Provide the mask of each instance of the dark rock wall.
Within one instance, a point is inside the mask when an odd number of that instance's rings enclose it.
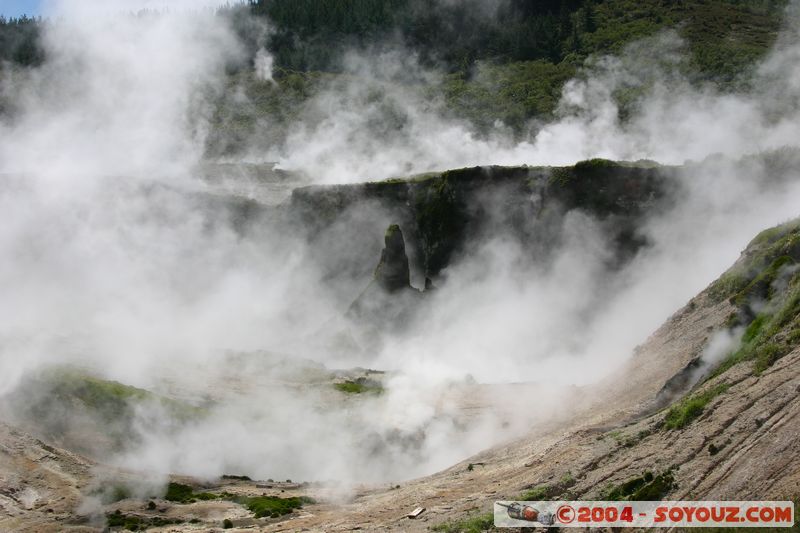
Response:
[[[679,197],[673,168],[625,165],[602,160],[591,160],[569,167],[475,167],[425,175],[409,179],[350,185],[304,187],[294,190],[288,210],[294,223],[312,243],[324,246],[327,241],[350,244],[343,247],[364,260],[363,273],[359,266],[336,260],[337,250],[327,260],[356,276],[364,276],[372,266],[381,246],[380,238],[384,227],[398,223],[405,237],[412,271],[421,285],[426,277],[436,279],[444,269],[483,238],[499,235],[517,240],[535,257],[543,258],[561,238],[560,228],[565,213],[578,208],[597,219],[616,246],[614,257],[622,262],[647,243],[638,231],[647,215],[668,207]]]

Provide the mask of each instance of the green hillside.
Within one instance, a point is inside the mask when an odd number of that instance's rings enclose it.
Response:
[[[344,76],[344,54],[355,49],[372,54],[396,49],[414,53],[423,67],[443,73],[441,81],[422,87],[419,81],[408,81],[412,89],[445,102],[445,112],[470,121],[478,131],[487,131],[499,120],[523,136],[530,121],[551,119],[564,83],[575,75],[588,56],[620,52],[631,43],[670,28],[686,40],[685,60],[679,64],[680,72],[695,82],[713,82],[730,91],[747,85],[749,69],[772,46],[781,27],[787,0],[498,0],[494,2],[479,0],[261,0],[219,8],[217,16],[228,19],[252,54],[265,45],[275,57],[275,84],[256,79],[251,65],[230,65],[230,88],[241,88],[249,98],[246,103],[232,97],[219,100],[208,145],[209,156],[233,155],[256,135],[264,146],[280,142],[308,99]],[[7,64],[36,65],[44,56],[38,39],[44,22],[30,19],[11,20],[0,19],[0,58]],[[271,30],[265,38],[258,21],[266,21]],[[619,96],[633,100],[636,92]],[[0,100],[0,112],[9,107]]]
[[[496,10],[488,11],[473,0],[446,2],[427,0],[261,0],[250,7],[257,17],[266,17],[277,28],[268,44],[276,59],[275,84],[255,80],[248,71],[238,73],[235,82],[249,97],[249,105],[227,104],[220,107],[209,147],[212,155],[235,153],[241,141],[253,137],[259,120],[269,121],[271,139],[262,139],[265,144],[279,139],[297,117],[302,103],[341,76],[343,53],[354,48],[374,52],[397,46],[415,52],[423,66],[445,73],[439,84],[421,87],[412,80],[410,88],[444,101],[446,113],[469,120],[479,132],[486,132],[499,120],[522,136],[531,120],[550,120],[565,82],[575,75],[588,56],[622,52],[626,45],[668,29],[673,30],[686,41],[685,58],[678,66],[682,75],[695,82],[714,82],[726,91],[746,87],[751,66],[769,50],[781,27],[786,0],[745,1],[723,0],[609,0],[543,1],[503,0]],[[631,100],[638,94],[633,90],[619,97]]]
[[[566,61],[574,63],[592,53],[617,52],[627,43],[666,28],[675,28],[689,41],[695,66],[712,76],[730,78],[765,51],[775,39],[786,0],[737,1],[733,0],[504,0],[496,3],[477,0],[446,2],[438,0],[260,0],[252,4],[252,12],[270,20],[276,28],[269,45],[280,67],[295,70],[331,70],[337,67],[337,53],[348,47],[373,45],[391,40],[401,43],[418,53],[424,62],[444,65],[453,72],[464,71],[481,59],[501,63],[542,60],[557,64]]]

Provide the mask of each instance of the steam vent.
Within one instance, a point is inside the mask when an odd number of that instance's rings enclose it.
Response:
[[[400,227],[396,224],[391,224],[385,232],[385,246],[382,251],[380,260],[374,272],[374,278],[378,285],[389,292],[394,292],[398,290],[410,287],[410,278],[409,261],[406,252],[404,238]]]

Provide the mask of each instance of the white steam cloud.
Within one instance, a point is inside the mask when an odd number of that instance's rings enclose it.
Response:
[[[172,389],[193,400],[206,394],[216,401],[208,418],[176,433],[143,424],[141,448],[115,459],[128,467],[211,476],[233,471],[274,478],[390,481],[427,473],[521,432],[547,411],[542,397],[556,403],[559,391],[535,390],[528,399],[540,407],[508,426],[490,413],[463,424],[463,379],[469,374],[481,382],[542,381],[569,384],[590,382],[622,362],[660,322],[725,269],[756,231],[797,215],[798,183],[795,169],[771,183],[758,161],[744,166],[719,157],[691,167],[679,178],[687,196],[673,210],[653,216],[641,230],[654,244],[619,272],[608,273],[609,244],[590,215],[572,211],[564,220],[564,241],[547,263],[532,263],[523,249],[496,227],[491,238],[474,242],[466,257],[445,271],[442,284],[407,334],[389,335],[379,352],[358,355],[367,366],[391,370],[384,395],[339,403],[330,387],[301,386],[274,370],[285,357],[303,366],[302,358],[337,367],[343,360],[306,340],[345,309],[356,295],[325,279],[312,251],[265,215],[244,228],[236,224],[236,200],[212,195],[192,174],[201,161],[213,100],[226,85],[225,67],[244,53],[226,22],[209,11],[124,16],[91,9],[104,3],[71,1],[54,4],[63,19],[48,25],[45,35],[47,62],[33,71],[3,71],[3,94],[13,96],[15,113],[0,120],[0,210],[6,218],[0,230],[0,251],[6,259],[0,269],[0,392],[11,392],[25,373],[52,363],[81,363],[126,383]],[[737,156],[799,143],[800,137],[800,42],[792,3],[789,27],[757,72],[751,92],[726,95],[711,87],[695,88],[676,74],[683,44],[672,34],[661,35],[614,58],[597,59],[565,87],[557,121],[539,127],[534,138],[516,143],[501,125],[487,138],[476,135],[467,123],[445,116],[443,104],[410,87],[438,76],[420,68],[412,57],[397,53],[350,60],[350,73],[313,99],[283,145],[262,156],[321,183],[357,181],[476,164],[563,164],[586,158],[649,159],[674,164],[719,153]],[[622,122],[612,94],[626,86],[649,87],[630,120]],[[261,80],[272,80],[272,59],[262,49],[254,64]],[[341,282],[349,289],[368,283],[360,279]],[[373,227],[376,244],[385,228]],[[520,404],[519,393],[507,405]]]
[[[535,128],[536,134],[526,141],[514,142],[501,125],[486,138],[475,134],[466,122],[444,118],[444,102],[430,101],[430,95],[415,88],[437,76],[420,68],[412,55],[392,53],[367,58],[353,57],[349,63],[352,82],[321,93],[311,105],[308,120],[297,124],[283,150],[269,155],[269,160],[278,160],[284,168],[305,171],[319,181],[337,183],[379,179],[397,175],[476,165],[564,165],[595,157],[619,160],[651,159],[664,164],[681,164],[688,160],[701,160],[711,154],[741,155],[795,145],[800,135],[798,64],[796,58],[800,28],[797,4],[787,7],[785,29],[773,50],[757,69],[749,92],[733,94],[719,91],[714,85],[694,86],[678,73],[682,62],[688,59],[686,47],[675,32],[666,32],[629,46],[620,57],[603,57],[591,59],[579,77],[565,84],[556,122]],[[643,91],[632,116],[622,120],[615,94],[624,88]],[[395,120],[383,126],[391,133],[375,138],[375,124],[386,121],[387,116]],[[375,100],[376,91],[383,97]]]

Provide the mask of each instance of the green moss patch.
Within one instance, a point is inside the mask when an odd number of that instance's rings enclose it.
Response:
[[[444,533],[478,533],[486,531],[490,531],[494,529],[494,514],[490,512],[466,518],[462,520],[447,522],[429,528],[433,531]]]
[[[654,501],[661,500],[674,486],[674,477],[671,469],[656,475],[651,472],[645,472],[642,476],[631,479],[609,490],[602,499],[621,501],[619,500],[639,501]]]
[[[270,517],[275,518],[292,513],[296,509],[302,508],[302,505],[316,503],[313,499],[305,496],[285,498],[274,496],[258,496],[252,497],[238,496],[225,492],[221,493],[195,492],[191,486],[173,482],[168,485],[164,498],[175,503],[187,504],[199,501],[216,500],[226,500],[244,506],[258,518]]]
[[[179,483],[171,482],[168,485],[166,493],[164,497],[167,500],[180,503],[185,503],[192,499],[193,493],[193,489],[191,486]]]
[[[717,299],[725,297],[739,309],[728,318],[727,326],[733,328],[745,323],[747,327],[742,337],[740,347],[716,368],[711,377],[718,375],[740,362],[754,360],[753,371],[758,375],[796,347],[800,341],[800,274],[800,219],[762,232],[749,244],[741,260],[710,287],[710,294]]]
[[[296,509],[302,508],[304,504],[312,504],[316,501],[308,497],[298,497],[282,498],[275,496],[258,496],[256,497],[249,497],[239,498],[234,501],[246,507],[250,511],[258,518],[270,517],[275,518],[292,513]]]
[[[339,391],[348,394],[364,394],[366,393],[379,394],[383,392],[383,388],[380,384],[359,378],[354,381],[350,380],[343,382],[334,384],[334,388]]]
[[[166,493],[164,499],[177,503],[186,504],[198,501],[205,501],[219,499],[228,499],[231,495],[227,493],[220,494],[205,492],[195,492],[191,486],[174,482],[170,482],[167,487]]]
[[[748,244],[743,259],[719,278],[709,289],[711,296],[718,301],[728,297],[737,305],[743,305],[753,295],[764,297],[764,287],[768,287],[782,267],[800,261],[800,219],[763,231]]]
[[[144,407],[145,411],[163,414],[163,419],[169,422],[168,428],[175,429],[206,416],[207,410],[139,388],[94,376],[81,369],[67,366],[58,366],[49,368],[26,379],[12,397],[10,405],[21,418],[39,426],[45,438],[62,438],[70,433],[70,426],[78,422],[86,425],[87,430],[71,437],[72,441],[65,443],[68,447],[86,453],[97,453],[121,451],[136,445],[139,438],[136,420],[140,408]],[[108,447],[98,451],[95,446]],[[93,438],[94,432],[100,439]]]
[[[252,480],[249,476],[243,475],[236,475],[226,474],[221,476],[221,479],[225,480],[244,481],[252,481]]]
[[[674,404],[669,410],[664,419],[663,428],[672,430],[681,429],[685,427],[702,414],[708,404],[715,398],[726,391],[730,386],[726,384],[720,384],[704,392],[687,397]]]
[[[713,375],[718,375],[738,363],[743,361],[754,360],[753,372],[757,375],[767,369],[776,361],[793,350],[800,342],[800,288],[800,279],[796,274],[791,281],[785,293],[773,299],[769,306],[773,311],[768,310],[758,315],[748,326],[743,335],[740,347],[716,369]]]
[[[119,510],[106,515],[107,523],[107,527],[111,529],[121,529],[131,531],[144,531],[150,528],[160,527],[185,523],[183,519],[172,519],[161,517],[153,517],[124,514]]]
[[[180,401],[158,395],[149,391],[114,381],[103,379],[71,367],[57,367],[44,372],[40,378],[40,384],[50,390],[51,394],[68,401],[78,401],[87,407],[105,414],[112,418],[123,416],[132,404],[149,402],[160,405],[174,418],[184,420],[196,419],[205,415],[205,410]]]
[[[773,295],[773,283],[784,267],[795,264],[795,260],[791,257],[783,255],[776,258],[735,296],[731,300],[733,304],[741,307],[755,300],[769,300]]]
[[[546,485],[548,484],[539,485],[532,488],[517,497],[518,501],[542,501],[555,499],[566,491],[576,483],[574,476],[568,471],[559,479],[557,483]]]
[[[518,499],[520,501],[544,501],[548,500],[554,496],[555,492],[551,486],[545,485],[540,485],[521,494]]]

